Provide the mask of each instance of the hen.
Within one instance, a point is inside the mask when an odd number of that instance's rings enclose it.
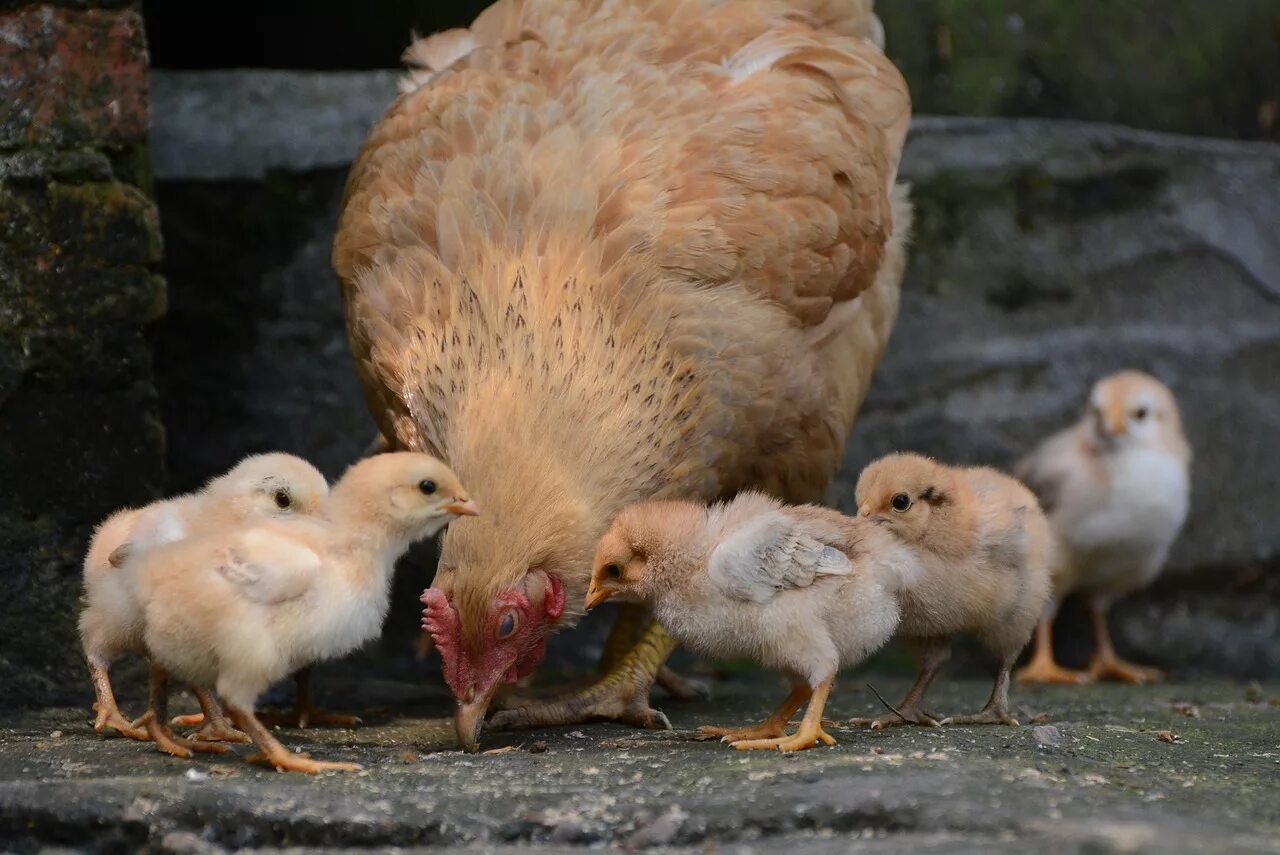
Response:
[[[506,0],[486,9],[470,29],[433,36],[411,51],[424,65],[372,131],[351,171],[333,258],[344,292],[350,340],[368,403],[390,446],[431,452],[445,459],[485,503],[486,517],[446,535],[426,614],[457,706],[458,738],[473,747],[496,688],[530,674],[544,655],[546,635],[578,621],[595,543],[617,510],[654,496],[712,500],[753,486],[795,503],[822,498],[895,319],[911,212],[905,188],[894,185],[911,109],[905,82],[875,44],[880,30],[867,2],[755,0]],[[666,721],[648,705],[648,692],[673,643],[652,623],[602,680],[574,697],[505,710],[494,721],[506,725],[565,723],[604,717],[654,727]]]

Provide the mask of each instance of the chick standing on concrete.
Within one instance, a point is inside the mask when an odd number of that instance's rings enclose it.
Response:
[[[775,748],[788,752],[836,742],[821,727],[823,709],[839,667],[863,660],[887,641],[898,622],[898,605],[894,593],[911,558],[874,525],[814,506],[786,506],[760,493],[746,492],[731,501],[706,508],[690,502],[656,501],[629,506],[617,516],[597,547],[586,605],[588,609],[610,598],[647,604],[666,631],[682,644],[712,657],[751,657],[786,674],[794,687],[780,708],[760,726],[743,728],[701,728],[742,750]],[[806,700],[809,704],[797,733],[785,737],[785,726]]]
[[[265,521],[176,543],[148,554],[137,573],[146,608],[145,643],[153,658],[151,720],[164,721],[169,671],[194,685],[214,687],[236,724],[247,733],[263,752],[248,759],[263,761],[283,771],[353,770],[354,764],[317,762],[285,750],[254,714],[255,701],[274,681],[318,661],[344,655],[378,634],[387,610],[393,566],[413,541],[432,536],[457,516],[479,513],[454,474],[444,464],[428,455],[404,452],[383,454],[355,463],[333,489],[320,517]]]
[[[1008,711],[1009,671],[1028,640],[1049,595],[1050,566],[1054,549],[1052,533],[1034,495],[1014,479],[987,468],[951,468],[915,454],[892,454],[873,463],[862,472],[856,490],[860,515],[880,525],[913,552],[917,573],[899,594],[902,613],[899,633],[915,651],[920,663],[919,676],[894,713],[874,719],[855,719],[852,723],[880,728],[899,724],[1017,724]],[[958,633],[971,633],[999,658],[999,669],[990,699],[979,713],[937,721],[922,709],[924,694],[949,655],[952,636]]]
[[[97,527],[83,565],[86,602],[78,624],[95,692],[97,716],[93,729],[100,733],[109,727],[129,737],[142,740],[150,738],[142,728],[125,720],[117,706],[108,672],[111,661],[123,651],[142,652],[144,602],[138,599],[134,575],[140,556],[159,546],[236,524],[251,518],[316,513],[329,488],[323,476],[304,460],[287,454],[267,454],[248,457],[227,473],[209,482],[201,491],[157,502],[143,508],[119,510]],[[198,690],[197,696],[210,719],[197,738],[237,738],[207,694]]]
[[[1188,512],[1191,451],[1183,433],[1179,412],[1172,393],[1156,379],[1138,371],[1124,371],[1103,379],[1094,386],[1086,413],[1076,425],[1049,438],[1017,467],[1017,473],[1040,498],[1067,556],[1054,571],[1052,600],[1038,628],[1033,658],[1017,675],[1021,682],[1074,683],[1103,678],[1139,684],[1164,677],[1161,671],[1123,661],[1114,650],[1106,622],[1107,610],[1117,598],[1146,586],[1158,575]],[[1086,593],[1094,627],[1095,650],[1086,673],[1064,669],[1055,662],[1052,649],[1052,623],[1060,601],[1076,589]]]

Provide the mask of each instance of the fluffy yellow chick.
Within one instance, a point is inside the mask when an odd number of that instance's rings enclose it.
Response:
[[[157,502],[140,509],[124,509],[107,518],[95,531],[84,561],[85,604],[79,624],[84,651],[95,691],[97,716],[93,729],[100,733],[109,728],[136,739],[148,739],[147,732],[124,719],[117,706],[108,672],[112,660],[122,652],[143,652],[142,641],[144,603],[137,596],[134,574],[139,558],[153,548],[255,518],[316,513],[329,490],[324,477],[309,463],[291,455],[274,453],[247,457],[224,475],[214,478],[200,491]],[[196,693],[211,721],[200,737],[236,738],[204,692]]]
[[[215,688],[230,716],[263,752],[248,759],[266,762],[281,771],[351,770],[359,767],[344,763],[321,763],[285,750],[254,714],[255,699],[272,683],[315,662],[344,655],[378,634],[386,612],[394,563],[414,541],[434,535],[457,515],[475,515],[479,512],[450,468],[428,455],[406,452],[377,455],[354,464],[334,487],[320,517],[263,521],[186,540],[149,552],[137,573],[146,608],[144,638],[153,662],[151,722],[164,721],[168,672],[194,685]]]
[[[701,728],[742,750],[776,748],[786,753],[836,741],[821,728],[822,713],[838,669],[863,660],[887,641],[899,621],[895,592],[912,563],[910,554],[875,525],[815,506],[786,506],[760,493],[746,492],[729,502],[707,507],[684,501],[654,501],[629,506],[616,517],[598,545],[585,605],[588,609],[610,598],[647,604],[666,631],[680,643],[711,657],[749,657],[784,673],[794,687],[780,708],[760,726],[743,728]],[[789,720],[807,700],[809,704],[797,733],[784,735]]]
[[[1159,573],[1188,512],[1191,452],[1183,433],[1178,407],[1170,390],[1149,374],[1126,370],[1100,380],[1093,388],[1086,411],[1078,423],[1046,440],[1016,468],[1017,473],[1039,497],[1064,548],[1067,557],[1054,571],[1052,600],[1038,628],[1033,658],[1017,675],[1021,682],[1074,683],[1103,678],[1138,683],[1161,679],[1163,672],[1124,661],[1114,651],[1107,625],[1107,611],[1117,598],[1148,585]],[[1062,669],[1053,658],[1051,625],[1061,600],[1074,591],[1085,592],[1094,625],[1095,650],[1086,672]]]
[[[919,676],[893,714],[853,722],[878,728],[901,724],[1018,724],[1008,711],[1009,671],[1030,636],[1049,595],[1054,546],[1052,532],[1034,495],[1016,480],[989,468],[952,468],[918,455],[895,453],[870,464],[860,476],[855,492],[861,516],[879,525],[912,551],[914,568],[900,596],[902,617],[898,632],[916,652],[920,665]],[[991,698],[979,713],[938,721],[921,708],[926,690],[950,654],[951,638],[960,632],[975,635],[1000,661]]]

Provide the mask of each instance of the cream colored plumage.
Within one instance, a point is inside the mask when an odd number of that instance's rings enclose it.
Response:
[[[1039,496],[1064,547],[1066,557],[1053,576],[1054,596],[1038,631],[1034,658],[1017,676],[1024,682],[1082,682],[1092,679],[1114,679],[1130,682],[1145,682],[1161,678],[1160,671],[1125,662],[1114,652],[1106,622],[1106,612],[1116,599],[1150,584],[1163,568],[1168,552],[1186,517],[1189,502],[1191,450],[1184,436],[1176,402],[1170,390],[1149,374],[1125,370],[1099,380],[1091,392],[1087,410],[1077,424],[1049,438],[1018,465],[1016,472]],[[1094,626],[1095,651],[1087,671],[1077,672],[1059,667],[1052,656],[1052,622],[1061,600],[1077,590],[1087,595]]]
[[[137,594],[134,574],[140,558],[153,548],[237,524],[251,518],[316,513],[329,490],[324,477],[306,461],[285,453],[249,456],[228,472],[210,481],[201,491],[154,503],[140,509],[126,509],[116,512],[96,529],[84,561],[85,604],[79,623],[84,650],[95,689],[97,716],[93,729],[100,733],[109,727],[138,740],[148,738],[144,732],[124,719],[118,709],[108,674],[111,661],[122,652],[144,653],[142,641],[145,603]],[[225,730],[212,722],[208,735]],[[207,698],[201,697],[202,706],[208,707]]]
[[[906,580],[901,596],[902,618],[898,632],[917,653],[921,666],[917,680],[894,713],[854,723],[883,727],[906,723],[929,724],[1017,724],[1008,710],[1007,695],[1010,669],[1026,644],[1049,595],[1050,568],[1056,559],[1054,537],[1034,495],[1015,479],[988,468],[953,468],[914,454],[893,454],[871,463],[861,474],[855,491],[861,516],[879,525],[912,551],[916,573]],[[962,633],[973,635],[1000,659],[993,694],[979,713],[939,720],[922,709],[925,692],[949,655],[952,636]]]
[[[446,535],[435,585],[457,617],[434,622],[457,633],[441,650],[466,722],[479,724],[497,683],[536,666],[545,635],[577,621],[595,543],[614,513],[631,502],[670,495],[712,500],[752,486],[800,503],[822,498],[896,314],[911,208],[895,177],[911,110],[905,81],[876,45],[879,29],[868,2],[719,0],[502,0],[483,13],[468,31],[437,35],[411,52],[423,68],[372,131],[351,172],[333,258],[344,291],[351,342],[370,407],[385,436],[398,448],[427,450],[446,459],[486,499],[486,519]],[[612,716],[653,725],[646,693],[664,653],[627,661],[638,670],[616,683],[630,695],[584,695],[568,706],[531,705],[500,717],[516,725]],[[514,635],[500,638],[489,633],[513,598],[526,604]],[[563,589],[564,612],[546,607],[548,593]],[[655,650],[671,649],[656,630],[647,638]]]
[[[434,535],[457,514],[476,514],[476,508],[450,469],[425,454],[387,453],[363,460],[352,466],[332,490],[322,516],[256,522],[191,538],[148,552],[137,569],[139,592],[146,605],[144,640],[153,662],[152,705],[155,719],[163,721],[169,672],[194,685],[215,688],[233,719],[262,750],[264,760],[278,769],[308,772],[353,769],[352,764],[319,763],[287,752],[254,715],[255,700],[271,683],[315,662],[344,655],[378,634],[387,609],[394,561],[416,540]]]
[[[776,748],[787,752],[835,742],[820,728],[824,706],[838,668],[862,661],[891,637],[899,619],[897,592],[913,570],[910,552],[872,523],[814,506],[789,507],[760,493],[746,492],[728,502],[707,508],[690,502],[661,501],[636,504],[619,513],[597,547],[587,607],[612,598],[649,605],[658,621],[678,642],[713,658],[749,657],[786,674],[794,688],[782,707],[761,726],[746,728],[702,728],[741,749]],[[798,733],[785,737],[785,725],[805,701],[810,701]]]

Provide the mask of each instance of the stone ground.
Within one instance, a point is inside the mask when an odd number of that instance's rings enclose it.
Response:
[[[185,762],[160,755],[140,744],[94,736],[83,709],[56,708],[0,714],[0,851],[80,850],[206,853],[228,849],[415,848],[564,851],[586,847],[667,848],[671,851],[777,851],[785,847],[821,852],[1022,852],[1280,852],[1280,685],[1203,682],[1144,687],[1051,688],[1016,692],[1021,728],[898,728],[881,733],[834,728],[839,746],[797,754],[743,753],[692,736],[700,723],[742,723],[763,715],[783,693],[767,675],[740,675],[714,683],[715,701],[691,704],[659,703],[672,718],[674,732],[645,732],[604,724],[554,730],[485,734],[482,748],[498,752],[469,756],[452,748],[446,696],[416,684],[363,681],[360,696],[372,705],[358,730],[282,731],[285,743],[325,759],[360,762],[367,772],[311,778],[242,765],[236,756]],[[988,687],[977,679],[957,679],[938,686],[930,706],[947,713],[979,705]],[[878,706],[860,676],[850,676],[827,709],[835,716],[873,714]],[[885,697],[897,697],[906,681],[872,677]]]

